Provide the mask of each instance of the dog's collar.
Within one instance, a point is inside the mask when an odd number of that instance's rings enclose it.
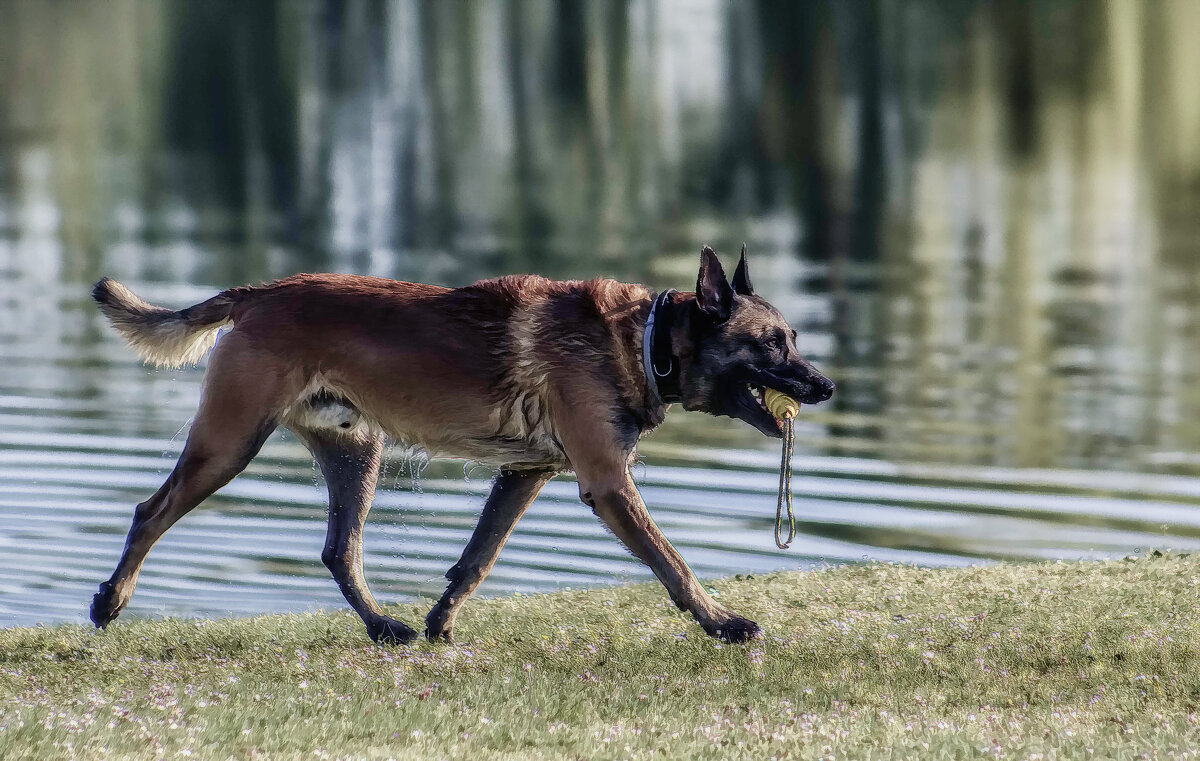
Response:
[[[675,290],[670,288],[660,294],[654,301],[647,319],[643,336],[643,363],[648,385],[653,395],[664,404],[682,402],[680,383],[680,367],[671,350],[671,340],[670,336],[675,316],[673,306],[670,299]]]

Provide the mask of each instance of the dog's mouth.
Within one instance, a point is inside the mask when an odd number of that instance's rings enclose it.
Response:
[[[756,373],[750,380],[734,384],[729,388],[727,414],[748,423],[766,435],[777,438],[782,436],[783,424],[776,419],[766,406],[764,396],[767,389],[773,389],[790,397],[803,404],[816,404],[828,398],[832,390],[832,384],[810,383],[777,377],[772,373]]]
[[[771,414],[765,400],[765,395],[767,390],[765,387],[752,384],[748,384],[747,387],[751,395],[761,408],[769,414]]]
[[[744,385],[736,395],[734,400],[736,407],[734,416],[748,423],[766,435],[778,438],[782,436],[782,423],[775,418],[768,409],[764,400],[765,386],[750,383]]]

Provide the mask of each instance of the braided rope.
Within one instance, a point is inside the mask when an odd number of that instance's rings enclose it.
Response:
[[[794,446],[794,419],[799,410],[800,404],[789,397],[772,389],[766,389],[764,396],[764,402],[771,414],[782,423],[783,443],[774,537],[776,545],[781,549],[788,549],[796,534],[791,491],[791,463]],[[783,514],[785,505],[789,527],[787,540],[781,540],[782,532]]]
[[[776,545],[781,549],[788,549],[796,534],[790,482],[791,478],[791,461],[794,442],[793,419],[789,417],[783,420],[783,428],[784,438],[782,458],[780,469],[780,477],[774,535]],[[783,513],[785,505],[788,519],[788,535],[786,541],[781,540]]]

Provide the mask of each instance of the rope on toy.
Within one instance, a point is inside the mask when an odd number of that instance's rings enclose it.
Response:
[[[764,393],[764,403],[768,410],[781,424],[783,435],[783,446],[774,536],[776,544],[780,549],[788,549],[795,536],[795,525],[790,482],[791,478],[791,462],[794,444],[793,422],[800,409],[800,403],[780,392],[767,388]],[[782,531],[783,513],[785,505],[789,527],[786,541],[781,539]]]

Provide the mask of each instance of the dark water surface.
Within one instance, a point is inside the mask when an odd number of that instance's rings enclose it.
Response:
[[[872,559],[938,565],[1021,559],[1113,557],[1155,548],[1200,549],[1200,90],[1194,87],[1200,4],[859,2],[361,3],[0,2],[0,457],[0,625],[83,620],[95,586],[113,570],[133,510],[170,472],[195,408],[202,369],[152,371],[117,341],[86,297],[96,277],[117,276],[149,300],[182,308],[228,286],[313,270],[347,271],[456,285],[507,272],[611,277],[689,289],[702,242],[730,256],[747,241],[755,284],[798,327],[801,347],[840,387],[832,402],[803,411],[793,479],[801,533],[788,553],[771,542],[779,446],[742,425],[677,410],[643,446],[637,481],[657,521],[702,577]],[[215,615],[342,605],[318,557],[324,537],[324,491],[302,446],[277,433],[247,471],[170,531],[149,557],[129,613]],[[485,469],[392,450],[366,536],[368,579],[384,602],[436,594],[466,541],[492,474]],[[490,595],[649,578],[579,502],[573,481],[560,476],[529,511],[481,591]]]

